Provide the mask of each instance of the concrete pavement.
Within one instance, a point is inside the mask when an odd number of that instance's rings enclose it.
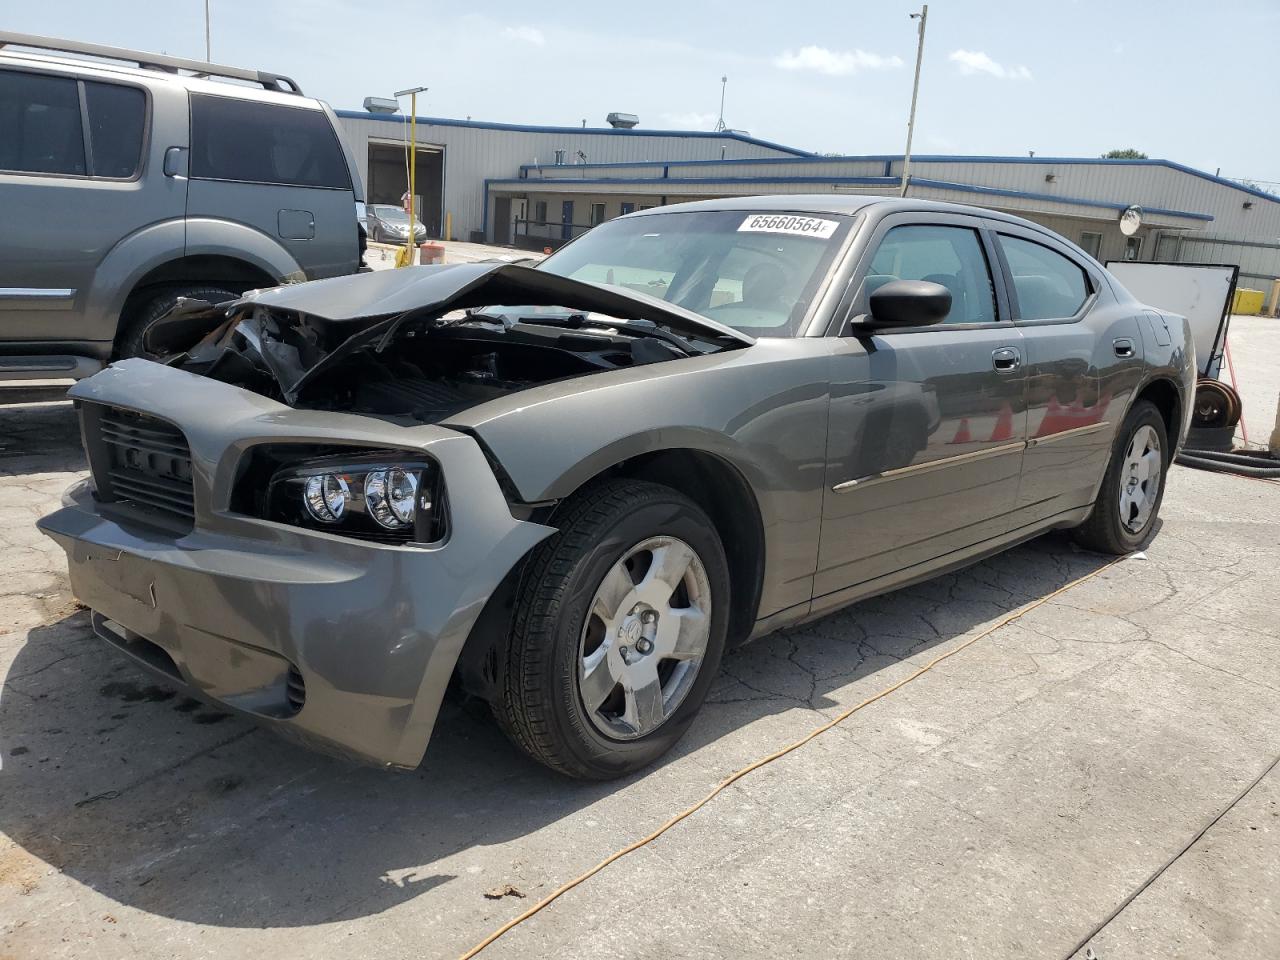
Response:
[[[1173,468],[1159,534],[1145,558],[1122,561],[991,634],[792,754],[746,777],[662,837],[609,867],[488,948],[482,957],[1063,957],[1155,872],[1161,875],[1088,944],[1097,957],[1259,957],[1280,955],[1280,771],[1272,773],[1180,857],[1178,852],[1280,753],[1280,580],[1280,486]],[[60,553],[30,526],[82,467],[69,404],[0,408],[0,535],[5,563],[0,602],[0,957],[453,957],[510,917],[704,794],[732,770],[796,738],[1026,605],[1107,562],[1051,535],[962,572],[860,605],[731,655],[698,722],[670,759],[640,776],[604,786],[567,782],[522,759],[475,704],[450,701],[421,771],[396,776],[313,755],[157,684],[96,642],[67,594]],[[485,897],[509,885],[524,896]]]

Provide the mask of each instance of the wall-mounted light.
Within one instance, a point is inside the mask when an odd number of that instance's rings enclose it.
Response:
[[[1243,209],[1248,210],[1253,208],[1253,201],[1244,201],[1243,204]]]
[[[1045,183],[1052,183],[1056,182],[1057,178],[1055,173],[1047,173],[1045,176]]]

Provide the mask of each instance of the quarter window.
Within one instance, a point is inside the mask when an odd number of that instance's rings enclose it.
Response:
[[[73,79],[13,71],[0,71],[0,169],[19,172],[71,175],[83,175],[87,173],[77,82]]]
[[[350,178],[342,150],[326,115],[318,110],[195,94],[191,95],[191,174],[192,178],[332,188],[350,188]]]
[[[934,225],[910,225],[891,228],[881,242],[864,285],[867,297],[880,286],[897,279],[922,280],[944,285],[953,294],[951,311],[942,323],[989,323],[997,321],[991,272],[980,240],[975,230],[962,227]]]
[[[1057,319],[1075,316],[1090,294],[1086,272],[1070,259],[1040,244],[1002,234],[999,240],[1009,267],[1017,297],[1019,318],[1026,320]]]

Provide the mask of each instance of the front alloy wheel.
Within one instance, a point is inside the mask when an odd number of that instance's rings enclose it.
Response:
[[[730,597],[728,563],[714,524],[696,503],[672,488],[645,481],[618,479],[593,484],[565,502],[550,521],[559,531],[536,549],[525,564],[516,599],[510,637],[501,657],[493,712],[512,740],[533,758],[569,776],[603,780],[635,772],[668,751],[689,727],[715,677],[726,639]]]
[[[666,722],[682,703],[697,676],[709,642],[711,614],[711,589],[703,561],[689,545],[672,537],[652,537],[631,548],[606,574],[592,601],[582,635],[578,686],[591,723],[604,735],[624,740],[645,736]]]

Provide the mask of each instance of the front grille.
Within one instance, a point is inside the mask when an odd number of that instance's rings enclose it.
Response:
[[[191,454],[186,438],[178,428],[160,419],[115,407],[98,407],[95,417],[86,417],[86,438],[89,442],[95,425],[99,456],[91,456],[95,482],[100,500],[116,503],[181,522],[189,529],[194,518]]]

